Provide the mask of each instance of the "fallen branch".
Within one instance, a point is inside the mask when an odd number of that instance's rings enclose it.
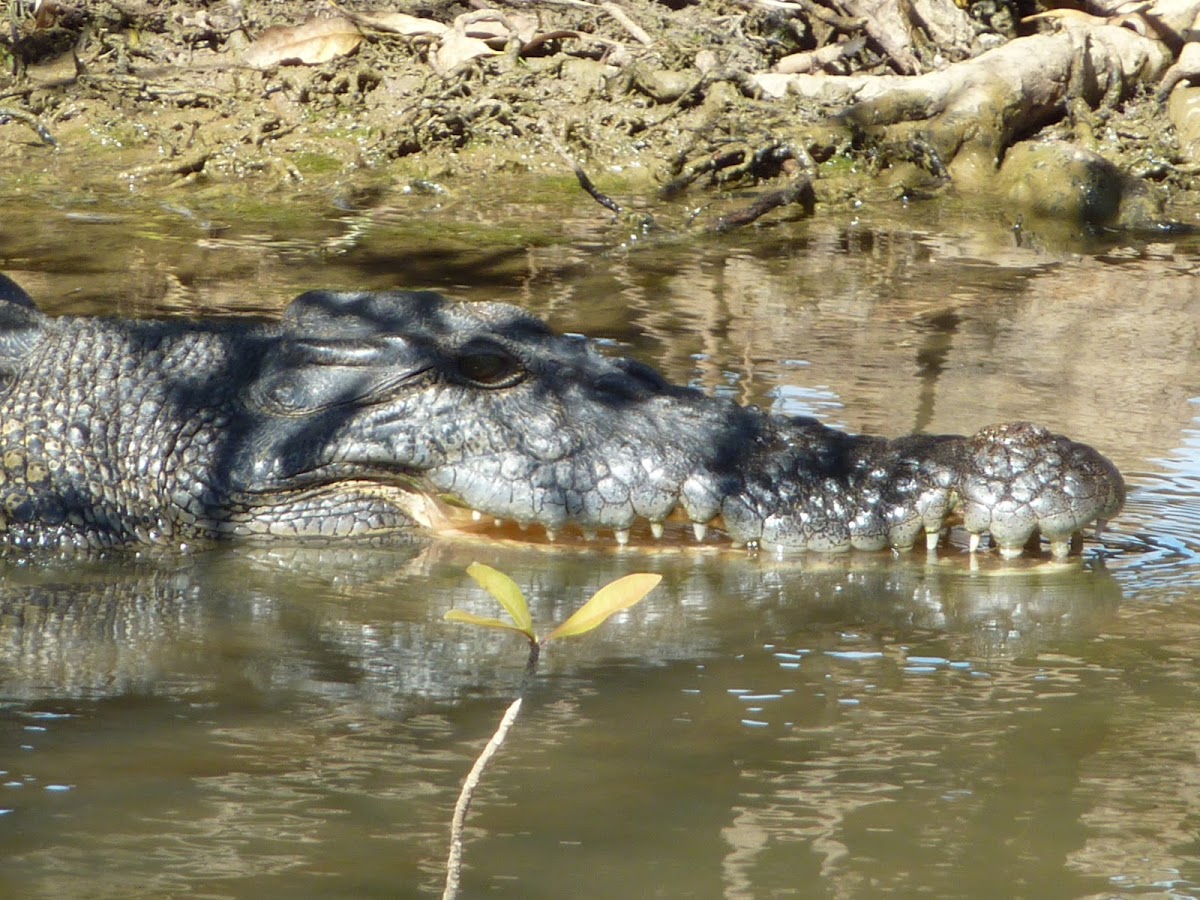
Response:
[[[740,165],[744,162],[747,154],[744,148],[740,148],[721,153],[681,170],[679,174],[664,185],[660,190],[660,194],[665,200],[676,196],[701,177]]]

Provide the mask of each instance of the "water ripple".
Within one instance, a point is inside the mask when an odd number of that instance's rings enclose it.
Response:
[[[1115,529],[1105,534],[1102,541],[1105,555],[1111,560],[1114,569],[1136,574],[1138,587],[1173,588],[1194,585],[1200,558],[1200,472],[1186,466],[1180,460],[1166,460],[1161,463],[1167,471],[1151,473],[1130,473],[1129,479],[1133,488]]]

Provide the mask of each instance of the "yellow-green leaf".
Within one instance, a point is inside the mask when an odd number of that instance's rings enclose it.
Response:
[[[521,634],[531,641],[536,640],[531,630],[527,631],[517,626],[497,618],[480,616],[462,610],[452,609],[445,614],[445,620],[485,627],[510,631]]]
[[[530,635],[532,640],[533,632],[532,617],[527,603],[518,585],[507,575],[487,565],[474,561],[466,570],[469,575],[498,601],[510,615],[519,630]]]
[[[657,574],[639,573],[622,577],[601,588],[587,603],[547,635],[543,642],[556,638],[581,635],[600,625],[612,615],[635,604],[645,597],[661,580],[662,576]]]

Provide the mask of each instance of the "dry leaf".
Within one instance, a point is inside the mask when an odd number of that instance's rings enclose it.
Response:
[[[269,28],[244,51],[243,60],[249,66],[262,69],[281,64],[319,64],[349,53],[356,49],[365,37],[355,24],[344,17],[327,18],[311,18],[297,26],[276,26]]]
[[[362,13],[356,12],[352,14],[353,21],[362,26],[382,32],[407,36],[433,35],[438,36],[444,34],[449,27],[443,23],[430,19],[417,17],[403,13]]]
[[[533,16],[517,14],[508,15],[492,9],[482,9],[459,15],[454,21],[452,27],[442,37],[441,45],[431,59],[431,64],[437,74],[444,75],[463,63],[482,56],[493,55],[504,48],[514,33],[523,46],[533,40],[537,31],[537,19]]]
[[[431,60],[432,67],[440,75],[446,74],[462,63],[481,56],[494,55],[497,51],[492,50],[487,43],[480,39],[468,37],[454,29],[443,36],[441,44]]]

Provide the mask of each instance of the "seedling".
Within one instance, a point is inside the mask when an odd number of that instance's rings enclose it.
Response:
[[[443,900],[457,898],[461,873],[462,844],[466,817],[474,792],[490,759],[497,752],[520,711],[526,684],[535,672],[542,648],[551,640],[582,635],[596,628],[614,614],[639,602],[661,581],[661,575],[645,573],[627,575],[602,587],[582,607],[540,639],[535,632],[528,604],[519,586],[506,574],[477,562],[468,567],[467,573],[497,600],[510,617],[511,621],[477,615],[456,609],[447,612],[445,618],[450,621],[519,633],[527,639],[529,647],[526,674],[517,698],[506,711],[496,731],[476,761],[464,782],[455,810],[451,831],[451,842]]]

